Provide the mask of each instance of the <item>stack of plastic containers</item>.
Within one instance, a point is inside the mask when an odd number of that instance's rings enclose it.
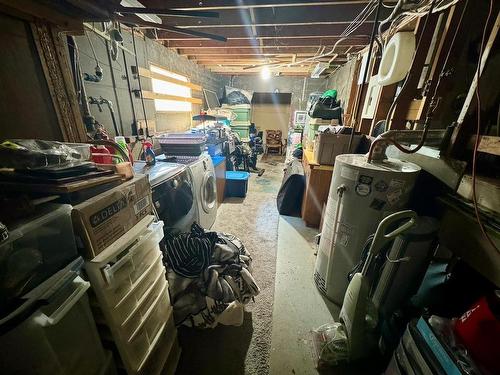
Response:
[[[172,315],[172,308],[169,300],[168,287],[159,243],[163,236],[163,222],[153,222],[154,216],[148,215],[125,234],[93,259],[86,262],[85,267],[95,295],[94,313],[106,344],[116,351],[122,361],[117,366],[123,366],[128,374],[159,374],[172,362],[176,363],[179,355],[176,331]]]
[[[227,107],[233,111],[237,118],[231,121],[231,130],[239,135],[242,140],[249,140],[249,130],[251,123],[251,105],[247,104],[240,104]]]
[[[92,315],[87,294],[90,284],[79,276],[83,261],[77,254],[70,215],[72,206],[48,204],[41,208],[36,216],[24,222],[9,226],[8,238],[0,244],[0,372],[7,374],[96,374],[113,374],[115,369],[111,353],[105,352],[98,335],[95,321]]]

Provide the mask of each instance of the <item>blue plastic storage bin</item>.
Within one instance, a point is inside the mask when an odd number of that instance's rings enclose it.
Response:
[[[223,156],[211,156],[211,157],[214,167],[218,166],[220,163],[225,162],[225,157]]]
[[[226,171],[226,184],[225,193],[226,197],[240,197],[245,198],[248,188],[248,179],[250,174],[248,172],[240,171]]]

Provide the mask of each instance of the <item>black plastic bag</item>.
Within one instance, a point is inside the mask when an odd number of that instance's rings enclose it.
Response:
[[[342,125],[342,109],[340,105],[340,101],[338,101],[330,97],[320,98],[313,104],[309,110],[309,116],[313,118],[330,119],[335,119],[339,120],[339,124]]]

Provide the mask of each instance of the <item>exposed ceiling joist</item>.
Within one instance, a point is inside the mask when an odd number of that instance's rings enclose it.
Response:
[[[250,55],[259,54],[263,55],[276,54],[296,54],[299,56],[303,54],[313,55],[317,54],[318,46],[314,46],[297,47],[293,47],[293,51],[289,48],[273,47],[265,48],[262,52],[259,47],[247,48],[211,48],[207,49],[197,48],[192,48],[188,49],[182,48],[178,48],[178,53],[182,55]],[[342,48],[337,48],[335,53],[344,54],[348,47],[344,47]],[[331,47],[326,47],[327,49],[331,49]]]
[[[283,25],[299,23],[307,21],[320,22],[330,22],[335,23],[350,22],[362,11],[366,4],[346,4],[342,5],[316,6],[309,6],[301,8],[289,8],[285,7],[277,8],[261,8],[237,9],[227,9],[219,11],[219,18],[215,19],[198,19],[163,17],[165,21],[176,26],[193,27],[213,27],[225,25],[265,24],[272,25]]]
[[[173,48],[240,48],[260,46],[264,48],[268,46],[274,47],[278,45],[281,47],[288,46],[292,47],[295,46],[299,47],[313,45],[317,46],[322,45],[333,45],[341,38],[337,36],[316,37],[318,36],[311,37],[303,36],[305,37],[291,38],[268,38],[230,39],[224,43],[220,42],[194,38],[190,39],[174,40],[165,40],[164,42],[165,46]],[[368,42],[368,36],[364,37],[354,37],[340,42],[338,46],[365,46]]]
[[[227,38],[227,41],[244,41],[267,40],[281,40],[312,39],[321,40],[325,38],[335,38],[339,39],[340,37],[333,35],[328,35],[303,35],[293,36],[295,35],[287,36],[261,36],[253,37],[249,36],[237,37],[231,37]],[[210,41],[204,38],[197,38],[195,37],[187,39],[188,38],[162,38],[159,34],[156,40],[165,42],[174,41],[184,42],[185,41]],[[356,34],[351,36],[345,41],[341,42],[340,45],[345,42],[345,44],[349,44],[348,40],[366,39],[370,36],[364,34],[360,35]],[[222,43],[218,46],[222,46],[227,42],[222,42],[214,41],[217,43]]]
[[[234,46],[226,47],[228,46],[218,47],[196,47],[196,46],[184,48],[185,47],[172,47],[166,44],[166,47],[171,48],[175,48],[176,50],[193,49],[197,51],[207,51],[207,53],[217,51],[221,51],[240,50],[244,52],[246,50],[254,51],[257,50],[283,50],[283,51],[291,49],[294,50],[291,52],[301,52],[300,49],[313,49],[317,50],[320,48],[327,50],[332,48],[333,44],[315,44],[303,45],[265,45],[243,46]],[[336,51],[344,52],[351,51],[354,49],[361,49],[365,47],[364,43],[359,45],[337,46]]]
[[[351,21],[338,21],[334,22],[330,21],[314,21],[312,22],[304,22],[282,23],[270,23],[248,24],[223,24],[203,25],[177,26],[178,28],[183,29],[204,29],[215,28],[219,29],[228,28],[246,28],[250,27],[253,31],[257,27],[282,27],[286,26],[290,27],[305,26],[314,26],[337,25],[343,25],[347,26]],[[372,23],[372,21],[365,22],[368,24]],[[255,31],[254,35],[257,35]]]
[[[248,0],[243,3],[242,1],[226,0],[214,0],[210,1],[206,4],[197,0],[174,0],[168,2],[168,7],[183,10],[218,10],[260,8],[270,8],[293,7],[316,6],[342,5],[351,4],[367,4],[369,0],[355,0],[333,1],[322,0],[310,1],[311,2],[300,0],[287,0],[286,2],[278,0],[263,1],[255,0]],[[143,2],[149,7],[153,7],[153,3],[155,7],[159,7],[165,2],[161,0],[148,0]],[[389,0],[385,2],[388,3],[395,2],[395,0]]]
[[[257,38],[265,37],[275,39],[275,38],[292,37],[303,38],[304,35],[311,36],[318,38],[333,35],[340,35],[344,32],[346,25],[334,24],[320,26],[316,25],[305,24],[291,27],[283,27],[278,29],[273,26],[265,27],[257,27]],[[237,27],[239,28],[223,28],[211,30],[211,32],[221,35],[229,39],[234,38],[247,38],[251,39],[254,38],[250,29]],[[158,39],[180,40],[179,34],[161,30],[158,30]],[[356,36],[369,36],[372,28],[371,24],[363,24],[356,30]],[[191,39],[190,35],[182,39]]]
[[[329,63],[332,68],[346,61],[348,53],[355,53],[367,46],[373,23],[373,3],[368,0],[338,1],[318,0],[314,1],[296,0],[243,0],[239,1],[225,0],[173,0],[168,2],[169,8],[182,10],[215,11],[219,13],[219,19],[208,18],[198,19],[161,16],[164,21],[170,23],[183,30],[205,31],[223,36],[228,40],[224,43],[208,40],[202,37],[178,35],[172,32],[160,30],[154,36],[166,46],[213,71],[223,74],[234,74],[238,73],[255,74],[264,66],[275,63],[287,74],[308,75],[313,66],[319,62]],[[352,22],[361,16],[364,22],[354,25],[355,30],[346,40],[341,40],[342,36],[349,27],[353,28]],[[158,8],[165,5],[163,0],[141,0],[145,6]],[[392,11],[387,8],[382,8],[382,18]],[[397,0],[384,0],[388,4]],[[330,53],[324,54],[331,51],[335,44],[335,50]],[[272,66],[273,70],[278,70],[277,66]],[[301,63],[305,58],[309,61]]]
[[[224,72],[213,71],[211,72],[215,73],[219,75],[232,76],[238,75],[236,76],[255,76],[259,74],[255,72],[250,72],[241,70],[241,71],[234,73],[236,72]],[[287,76],[302,77],[306,77],[310,76],[310,72],[308,71],[303,71],[299,72],[280,72],[276,73],[276,76]]]
[[[252,54],[243,54],[235,56],[230,56],[226,54],[204,55],[203,54],[199,55],[194,54],[188,55],[183,56],[189,57],[193,57],[197,60],[206,59],[204,60],[213,59],[228,59],[232,57],[233,60],[238,60],[242,58],[258,59],[261,58],[281,58],[283,57],[288,58],[292,58],[295,54],[282,54],[260,53],[256,53]],[[306,54],[301,53],[297,55],[297,60],[299,61],[304,58],[310,58],[315,56],[314,52]],[[332,56],[327,56],[326,58],[314,60],[317,61],[328,61]]]
[[[293,56],[288,57],[268,58],[254,59],[256,58],[234,60],[214,59],[203,59],[198,57],[190,59],[201,65],[213,65],[236,66],[245,66],[265,64],[272,63],[274,62],[287,64],[288,63],[294,63]],[[340,58],[332,63],[337,64],[341,64],[346,62],[345,58]],[[321,62],[328,62],[329,58],[325,58],[315,61],[314,63]]]

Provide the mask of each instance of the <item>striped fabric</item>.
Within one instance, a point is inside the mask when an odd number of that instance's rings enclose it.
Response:
[[[182,233],[178,235],[166,237],[166,253],[167,261],[171,268],[178,274],[187,278],[198,278],[210,264],[213,249],[217,240],[217,235],[214,231],[205,233],[203,229],[196,222],[192,227],[191,233]]]
[[[243,305],[251,301],[261,291],[251,274],[251,257],[240,240],[235,236],[226,233],[216,232],[207,232],[197,224],[193,224],[190,233],[183,233],[175,235],[165,235],[165,246],[163,251],[169,285],[170,299],[174,309],[174,319],[177,325],[185,325],[193,327],[205,328],[214,327],[219,324],[241,325],[243,318]]]

